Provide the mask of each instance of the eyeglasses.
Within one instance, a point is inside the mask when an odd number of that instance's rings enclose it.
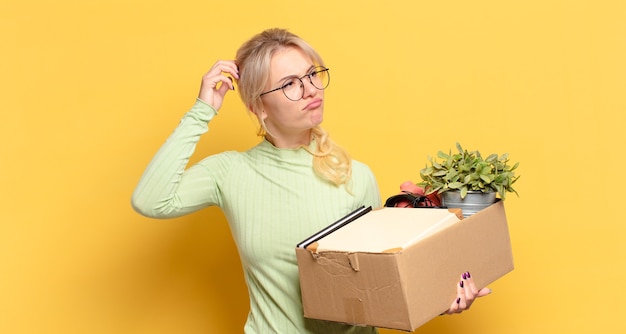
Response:
[[[307,74],[301,77],[294,77],[286,79],[280,87],[268,91],[260,94],[261,96],[280,90],[282,90],[285,96],[290,100],[297,101],[303,98],[305,90],[303,79],[307,77],[309,81],[317,90],[324,90],[329,84],[330,80],[329,69],[322,66],[318,66],[314,68]]]

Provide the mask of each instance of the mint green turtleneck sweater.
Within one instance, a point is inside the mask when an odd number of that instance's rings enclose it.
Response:
[[[132,204],[136,211],[146,216],[156,218],[170,218],[190,213],[212,205],[219,206],[225,214],[238,249],[250,298],[250,309],[244,333],[318,333],[322,334],[345,333],[375,333],[377,329],[369,327],[354,327],[336,323],[303,318],[295,247],[297,243],[360,206],[380,207],[381,203],[377,184],[371,170],[364,164],[354,160],[352,165],[351,194],[342,186],[338,187],[318,177],[312,169],[312,155],[304,149],[278,149],[265,140],[246,152],[227,151],[208,157],[187,169],[187,164],[201,135],[208,131],[208,124],[217,113],[213,108],[198,99],[194,106],[182,119],[179,125],[156,154],[144,173],[132,197]]]

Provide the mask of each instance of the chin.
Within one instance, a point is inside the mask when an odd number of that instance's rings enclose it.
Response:
[[[320,109],[318,112],[315,112],[310,115],[310,119],[313,126],[315,126],[320,125],[323,121],[323,113]]]
[[[323,121],[323,116],[320,115],[320,117],[313,117],[311,118],[311,122],[313,127],[320,125]]]

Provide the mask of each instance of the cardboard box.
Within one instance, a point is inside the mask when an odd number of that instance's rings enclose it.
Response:
[[[512,270],[514,266],[506,217],[503,202],[499,201],[494,204],[463,220],[447,217],[424,223],[424,210],[448,211],[444,209],[384,208],[375,210],[345,226],[332,234],[354,234],[350,247],[360,248],[369,243],[379,244],[377,250],[347,250],[324,249],[325,237],[312,247],[296,249],[305,317],[359,325],[366,325],[408,331],[412,331],[445,311],[456,297],[456,287],[463,272],[469,271],[478,288],[483,288]],[[431,228],[397,228],[398,220],[406,220],[416,225],[439,226]],[[360,224],[374,213],[380,230],[372,229],[372,223]],[[394,215],[395,210],[405,210],[402,214],[404,218],[399,219]],[[391,243],[380,243],[380,239],[390,239]],[[395,242],[400,243],[393,247],[389,247]]]

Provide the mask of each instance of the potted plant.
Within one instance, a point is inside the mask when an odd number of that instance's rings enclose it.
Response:
[[[449,207],[460,207],[466,217],[495,202],[497,194],[503,201],[509,191],[518,195],[512,185],[520,178],[514,173],[520,163],[509,164],[508,154],[491,154],[484,159],[479,151],[470,151],[463,149],[460,144],[456,142],[457,153],[452,154],[451,149],[448,154],[439,151],[437,155],[439,160],[429,157],[430,164],[419,171],[422,181],[416,184],[425,189],[426,194],[438,193],[442,199],[442,205]]]

